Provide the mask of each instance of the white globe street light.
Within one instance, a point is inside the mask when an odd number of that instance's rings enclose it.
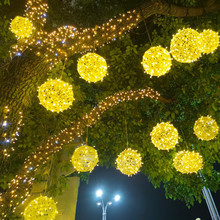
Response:
[[[102,207],[102,220],[106,220],[106,216],[107,208],[108,206],[112,205],[113,202],[111,201],[109,201],[105,204],[102,197],[103,193],[103,191],[101,190],[97,190],[96,192],[96,196],[101,198],[101,202],[98,202],[97,205]],[[120,195],[116,195],[114,198],[114,201],[117,202],[120,200]]]
[[[103,191],[100,189],[96,191],[96,196],[98,197],[102,197]]]
[[[114,199],[115,199],[115,200],[117,203],[120,199],[120,195],[116,195]]]

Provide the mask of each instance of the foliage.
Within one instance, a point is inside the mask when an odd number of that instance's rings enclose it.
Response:
[[[120,0],[122,1],[114,0],[71,0],[61,1],[53,0],[49,0],[50,9],[49,12],[49,20],[50,18],[49,24],[53,24],[54,26],[58,26],[70,24],[77,27],[89,27],[101,24],[106,21],[110,18],[120,13],[125,12],[128,10],[136,8],[141,2],[144,2],[144,0],[135,0],[137,1],[129,0]]]
[[[209,142],[198,140],[193,133],[194,122],[201,116],[211,115],[220,125],[220,104],[219,99],[220,91],[219,87],[220,77],[220,49],[209,55],[203,55],[198,61],[188,64],[182,64],[172,59],[173,64],[170,72],[159,78],[151,77],[144,73],[141,62],[144,52],[152,46],[161,46],[169,49],[172,36],[179,29],[186,27],[196,28],[200,32],[204,29],[209,28],[216,31],[220,30],[219,14],[212,13],[198,18],[176,18],[168,16],[156,16],[151,18],[150,31],[151,44],[147,34],[139,34],[145,32],[145,27],[141,24],[139,29],[134,29],[130,35],[126,35],[112,43],[98,49],[97,53],[104,57],[108,64],[108,75],[104,78],[103,82],[89,83],[80,78],[76,68],[78,59],[83,54],[77,54],[71,57],[64,67],[61,62],[48,74],[49,78],[59,78],[63,69],[62,79],[73,85],[75,100],[71,108],[59,114],[50,112],[39,105],[37,94],[32,101],[32,105],[24,114],[24,125],[19,139],[15,145],[16,150],[9,160],[5,162],[5,169],[0,175],[2,189],[6,189],[8,182],[16,173],[23,163],[24,159],[50,136],[57,133],[88,112],[102,99],[119,91],[135,90],[149,86],[160,92],[162,96],[172,99],[172,103],[166,104],[148,99],[120,104],[103,114],[101,118],[88,132],[88,144],[97,148],[101,166],[115,166],[115,160],[118,154],[126,148],[126,123],[128,127],[128,140],[130,145],[141,153],[144,163],[141,170],[149,179],[155,187],[164,186],[166,198],[184,200],[189,207],[196,201],[201,202],[202,198],[201,190],[204,185],[208,186],[212,191],[216,191],[220,188],[219,171],[215,170],[213,165],[220,162],[220,135],[215,139]],[[179,144],[171,151],[158,151],[150,141],[150,133],[155,125],[163,121],[170,121],[177,129],[180,136]],[[201,172],[205,179],[204,181],[198,174],[183,175],[177,172],[173,166],[172,162],[176,152],[183,149],[188,150],[192,149],[200,153],[204,158],[204,168]],[[104,7],[109,7],[110,1],[98,1],[84,0],[74,5],[76,16],[80,14],[76,22],[83,21],[88,25],[93,25],[98,21],[92,19],[95,13],[104,20],[112,16],[115,7],[103,15],[104,11],[97,12],[97,8],[87,11],[91,4],[100,4]],[[60,184],[52,184],[48,189],[56,194],[61,192],[67,183],[65,177],[61,175],[58,180],[56,176],[50,175]],[[51,18],[56,15],[57,22],[63,14],[57,9],[64,10],[63,7],[58,6],[51,0],[54,4],[50,12]],[[41,171],[49,169],[50,161],[42,167],[37,175],[37,181],[47,181],[49,173],[42,175]],[[131,8],[135,5],[129,1],[121,1],[128,4]],[[54,156],[54,167],[60,164]],[[121,6],[115,12],[116,14],[123,11]],[[123,3],[114,0],[116,6]],[[65,16],[59,23],[67,21]],[[7,33],[7,24],[3,29]],[[6,40],[11,34],[6,33]],[[173,1],[182,4],[184,1]],[[61,164],[68,170],[68,166]],[[87,139],[84,134],[83,140]],[[0,46],[4,50],[4,46]]]

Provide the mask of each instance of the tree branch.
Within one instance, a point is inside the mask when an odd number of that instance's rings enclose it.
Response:
[[[133,28],[137,26],[140,22],[149,17],[156,14],[167,15],[178,17],[187,17],[198,16],[215,11],[220,10],[220,3],[214,3],[210,5],[207,5],[203,8],[190,8],[177,6],[160,0],[157,0],[152,2],[148,2],[142,5],[141,7],[134,10],[110,19],[109,21],[100,26],[97,26],[93,28],[89,28],[81,30],[79,30],[79,34],[72,39],[68,42],[68,55],[70,56],[74,54],[74,53],[78,53],[86,50],[90,50],[96,47],[104,45],[112,40],[119,37],[128,32]]]

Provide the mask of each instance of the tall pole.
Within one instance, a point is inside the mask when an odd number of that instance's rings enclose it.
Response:
[[[208,188],[204,187],[203,187],[202,191],[207,205],[211,216],[212,220],[220,220],[220,217],[214,201],[210,191]]]
[[[102,199],[102,220],[106,220],[107,210],[107,208],[110,202],[109,202],[105,205]]]
[[[106,220],[106,214],[103,210],[102,219],[102,220]]]
[[[220,217],[214,201],[211,193],[209,189],[210,188],[208,188],[204,186],[202,190],[204,197],[210,213],[212,220],[220,220]],[[204,176],[199,172],[199,175],[203,180],[204,181],[206,182],[206,180]]]

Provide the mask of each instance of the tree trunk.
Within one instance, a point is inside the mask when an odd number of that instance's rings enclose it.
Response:
[[[20,56],[16,56],[10,63],[7,69],[6,69],[1,73],[0,88],[0,132],[3,132],[7,134],[7,138],[11,139],[13,134],[16,130],[19,119],[19,112],[25,111],[26,107],[30,106],[32,99],[37,93],[37,88],[40,84],[46,80],[49,67],[48,63],[46,63],[44,57],[39,57],[34,54],[33,50],[29,50]],[[5,114],[4,111],[5,106],[7,106],[9,110],[7,115],[7,119],[4,119]],[[7,120],[7,126],[5,126],[3,130],[2,122]],[[1,133],[0,137],[2,137]]]

